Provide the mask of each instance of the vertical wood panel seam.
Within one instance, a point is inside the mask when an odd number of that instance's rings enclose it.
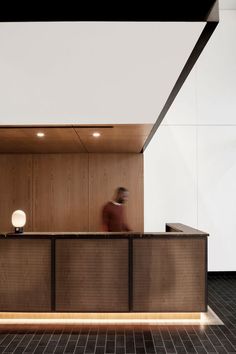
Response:
[[[141,164],[142,168],[141,183],[142,191],[142,230],[140,231],[144,232],[144,155],[142,152],[142,160]]]
[[[34,180],[33,176],[34,174],[34,170],[33,166],[34,160],[33,154],[31,154],[31,218],[32,222],[31,227],[33,232],[34,230],[34,184],[33,186]]]
[[[197,79],[197,68],[194,73],[195,75],[195,103],[196,121],[196,162],[196,210],[197,208],[196,213],[197,223],[196,228],[198,228],[199,220],[199,211],[198,213],[199,207],[199,178],[198,174],[199,170],[199,165],[198,158],[199,160],[198,147],[198,123],[199,117],[198,102],[198,98]]]
[[[88,231],[90,231],[90,155],[88,152],[87,156],[88,154],[88,215],[87,213],[88,217]]]

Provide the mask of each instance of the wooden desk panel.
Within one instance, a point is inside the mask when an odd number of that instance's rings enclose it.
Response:
[[[103,312],[110,311],[116,312],[129,310],[128,303],[128,278],[129,274],[128,269],[128,240],[116,239],[100,239],[74,240],[56,240],[56,311],[74,311],[81,312],[85,311],[96,312],[100,311]]]
[[[0,311],[51,311],[51,240],[44,240],[20,239],[22,236],[19,235],[19,239],[2,239],[0,241]]]
[[[190,238],[190,236],[181,238],[171,238],[171,237],[155,239],[133,239],[133,311],[174,312],[188,311],[195,312],[201,312],[206,311],[206,238],[196,237]]]
[[[166,224],[173,232],[155,233],[85,233],[73,232],[69,233],[57,232],[13,234],[0,234],[0,311],[35,312],[112,312],[174,312],[179,313],[207,311],[207,242],[208,234],[181,224]]]

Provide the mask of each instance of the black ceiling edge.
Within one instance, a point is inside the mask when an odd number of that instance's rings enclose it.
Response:
[[[219,15],[218,0],[217,0],[213,6],[209,9],[208,16],[208,21],[205,26],[200,36],[189,57],[173,88],[166,102],[155,123],[141,151],[142,154],[147,147],[157,130],[174,100],[182,86],[192,69],[207,43],[214,31],[219,22]]]
[[[82,7],[79,3],[76,3],[77,9],[71,5],[67,7],[63,1],[61,7],[59,3],[50,11],[49,6],[43,8],[43,3],[38,6],[32,3],[34,7],[31,8],[28,4],[24,7],[22,2],[14,4],[14,7],[10,2],[8,6],[6,1],[0,12],[0,22],[29,22],[68,21],[172,21],[206,21],[208,16],[209,9],[213,6],[215,0],[179,0],[171,2],[167,1],[147,3],[141,2],[140,3],[136,2],[134,6],[127,6],[127,3],[123,4],[120,1],[117,6],[113,3],[103,4],[101,2],[92,4],[84,2]]]
[[[60,128],[68,128],[91,129],[111,129],[118,125],[120,124],[106,125],[97,125],[99,124],[94,125],[90,125],[82,124],[84,125],[78,124],[60,124],[62,125],[54,124],[47,124],[49,125],[41,124],[28,125],[30,124],[26,125],[0,125],[0,130],[3,129],[9,129],[22,128],[26,129],[41,128],[49,129]]]

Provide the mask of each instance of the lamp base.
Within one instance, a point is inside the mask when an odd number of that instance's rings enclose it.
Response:
[[[23,227],[15,227],[15,233],[23,233]]]

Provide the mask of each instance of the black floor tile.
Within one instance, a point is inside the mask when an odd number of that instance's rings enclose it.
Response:
[[[186,329],[179,329],[178,332],[180,337],[182,341],[189,341],[190,339],[189,335],[188,334],[185,330]]]
[[[14,338],[15,336],[15,334],[9,334],[7,335],[6,335],[4,339],[1,341],[0,345],[1,347],[5,347],[6,348]]]
[[[171,338],[176,348],[177,347],[183,347],[183,342],[180,337],[179,333],[176,331],[171,332],[173,331],[170,332]]]
[[[106,339],[106,334],[98,334],[97,339],[96,346],[103,347],[105,347]]]
[[[85,334],[80,334],[77,344],[77,346],[86,346],[87,341],[88,337],[88,333],[87,335]]]
[[[202,345],[201,341],[197,335],[198,334],[189,334],[190,340],[194,346],[202,346]]]
[[[224,354],[226,354],[227,353],[226,349],[222,347],[217,347],[216,345],[215,349],[216,348],[217,353]]]
[[[39,343],[40,348],[41,346],[45,346],[46,347],[52,335],[49,333],[45,334],[44,334],[40,340]],[[25,341],[27,340],[26,336],[21,343],[21,344]]]
[[[55,341],[49,341],[47,345],[44,352],[45,353],[50,354],[48,353],[53,353],[56,347],[57,347],[57,343],[59,342]]]
[[[201,346],[202,347],[196,346],[195,349],[197,353],[202,354],[206,354],[207,352],[205,348]]]
[[[70,336],[69,340],[72,341],[76,341],[77,342],[79,338],[80,334],[78,333],[72,333]],[[51,340],[53,340],[52,338]]]
[[[29,354],[33,353],[39,344],[39,341],[37,341],[31,340],[31,341],[26,348],[24,352],[25,353],[29,353]]]
[[[74,353],[76,346],[77,341],[75,341],[69,340],[69,341],[66,346],[65,351],[65,353]]]
[[[193,345],[191,341],[189,340],[187,341],[183,341],[184,346],[188,354],[189,353],[197,353],[196,350]]]
[[[229,352],[235,352],[236,354],[236,347],[233,346],[230,342],[231,341],[225,340],[221,340],[222,346]]]
[[[128,337],[129,336],[126,336],[125,343],[126,352],[127,354],[130,353],[135,353],[134,341],[133,339]]]
[[[32,339],[32,340],[36,341],[40,341],[43,335],[43,333],[35,333]],[[13,339],[15,339],[19,336],[19,338],[21,338],[22,339],[24,335],[20,334],[20,335],[15,335],[17,336]]]
[[[40,354],[44,352],[45,350],[45,346],[38,346],[34,352],[34,354]],[[14,354],[16,353],[15,351]]]
[[[176,350],[174,346],[172,341],[170,340],[165,340],[164,343],[165,348],[167,353],[176,353]]]
[[[207,352],[212,353],[216,353],[216,350],[212,344],[209,340],[203,340],[202,343]]]
[[[100,346],[96,346],[95,353],[96,354],[104,354],[105,350],[105,347]],[[120,354],[125,354],[125,352],[119,351],[117,352]],[[120,347],[119,349],[121,349]]]
[[[8,353],[12,352],[16,349],[19,344],[21,340],[19,339],[15,340],[15,338],[14,338],[5,349],[5,352],[9,352]]]
[[[154,344],[152,340],[146,340],[144,341],[145,345],[146,353],[150,354],[154,354],[155,353],[155,349]]]
[[[54,352],[52,353],[55,354],[60,354],[64,353],[65,349],[65,347],[63,346],[57,346]]]
[[[136,347],[136,354],[145,354],[146,352],[144,347]],[[155,351],[154,352],[155,354]]]
[[[88,340],[85,348],[85,354],[93,354],[95,352],[96,342],[95,340]]]
[[[161,335],[157,335],[155,334],[153,335],[154,345],[157,347],[164,347],[164,345]]]
[[[143,337],[145,341],[147,340],[148,341],[152,340],[152,336],[151,331],[143,331]]]
[[[179,346],[175,346],[176,352],[179,354],[186,354],[187,353],[185,348],[181,346],[177,347]]]
[[[217,337],[217,335],[213,334],[208,334],[208,337],[211,342],[214,346],[220,346],[222,345],[220,341]]]
[[[20,354],[24,352],[25,348],[23,347],[17,347],[14,351],[13,353],[16,354]],[[2,353],[1,350],[0,353]]]
[[[116,347],[124,347],[125,343],[125,339],[124,335],[116,335]]]
[[[161,347],[156,347],[155,350],[156,348],[156,353],[159,354],[166,354],[166,352],[165,348],[160,346]]]
[[[77,354],[84,354],[85,348],[84,346],[77,346],[74,353]]]

